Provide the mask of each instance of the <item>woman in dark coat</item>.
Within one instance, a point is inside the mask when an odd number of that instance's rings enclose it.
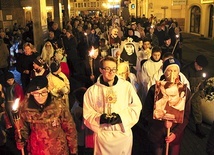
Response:
[[[37,57],[39,55],[34,48],[32,44],[27,42],[27,43],[24,44],[23,47],[24,52],[21,54],[20,55],[17,60],[17,64],[16,68],[19,73],[20,71],[21,77],[22,86],[25,93],[26,89],[26,88],[30,81],[30,73],[33,69],[33,62]]]

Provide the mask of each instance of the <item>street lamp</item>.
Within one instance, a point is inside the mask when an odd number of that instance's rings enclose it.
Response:
[[[109,8],[111,9],[112,7],[112,13],[116,15],[117,13],[117,8],[121,7],[120,6],[119,4],[120,0],[108,0]]]
[[[166,16],[166,9],[168,9],[168,6],[164,6],[160,8],[164,10],[164,19]]]
[[[102,5],[107,11],[108,9],[108,13],[110,16],[110,4],[108,3],[102,3]]]

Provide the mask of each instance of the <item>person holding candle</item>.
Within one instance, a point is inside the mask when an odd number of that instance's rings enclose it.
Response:
[[[155,90],[156,85],[152,85],[149,90],[147,94],[143,108],[142,117],[144,119],[139,121],[145,121],[146,126],[148,133],[149,145],[151,148],[150,152],[154,155],[162,155],[164,151],[165,146],[169,145],[169,155],[179,155],[180,150],[180,146],[184,132],[184,130],[189,121],[190,107],[190,91],[188,88],[185,95],[186,97],[185,107],[184,110],[183,123],[173,123],[173,121],[168,120],[162,121],[157,119],[153,119],[154,108],[154,104]],[[176,84],[180,84],[179,76],[180,68],[180,64],[178,60],[173,58],[168,58],[163,64],[163,76],[161,80],[168,82],[170,82]],[[167,131],[168,128],[172,130],[167,135]],[[174,94],[173,97],[175,97]]]
[[[15,78],[13,73],[12,72],[8,72],[5,74],[5,78],[6,84],[4,88],[5,94],[5,111],[3,115],[3,122],[6,133],[7,134],[6,139],[6,143],[5,145],[8,150],[13,154],[19,154],[19,150],[16,147],[15,138],[15,133],[14,135],[15,128],[12,113],[12,106],[16,98],[19,98],[22,102],[24,98],[24,93],[22,88],[20,84],[15,81]]]
[[[88,88],[84,96],[83,111],[84,124],[90,129],[94,132],[94,155],[103,155],[107,154],[111,155],[116,154],[127,154],[125,155],[131,154],[132,148],[133,138],[131,128],[137,123],[142,107],[140,100],[136,92],[131,83],[121,78],[116,75],[117,69],[117,60],[113,57],[107,56],[101,60],[99,69],[101,74],[95,84]]]
[[[6,102],[5,106],[7,115],[9,118],[9,122],[6,122],[7,126],[8,129],[10,125],[12,128],[13,122],[13,120],[11,112],[12,108],[12,105],[15,99],[18,98],[19,98],[21,102],[22,101],[24,100],[24,93],[22,88],[20,84],[15,81],[15,78],[13,73],[11,72],[7,72],[5,76],[6,80],[6,85],[4,89],[5,90]]]
[[[22,144],[27,144],[28,153],[35,155],[46,155],[50,154],[59,155],[67,155],[71,154],[73,155],[77,154],[77,133],[76,129],[75,124],[69,110],[63,102],[64,101],[53,97],[49,92],[47,86],[48,88],[48,81],[46,77],[42,76],[35,76],[31,81],[29,85],[27,90],[28,96],[24,101],[23,106],[19,107],[20,116],[21,124],[20,130],[22,138],[22,142],[19,140],[17,140],[17,146],[20,150],[25,146]]]
[[[196,126],[196,136],[197,134],[200,138],[204,138],[206,135],[207,134],[203,131],[202,124],[202,120],[201,103],[201,97],[200,97],[202,89],[203,89],[203,83],[205,79],[204,79],[203,75],[204,67],[205,69],[208,64],[208,61],[206,57],[203,55],[198,55],[195,60],[189,64],[186,65],[182,70],[183,73],[189,81],[192,94],[191,104],[192,106],[192,112],[193,116]]]
[[[183,39],[181,31],[180,33],[180,29],[179,27],[175,27],[174,30],[175,34],[172,36],[171,37],[171,42],[173,46],[174,50],[172,53],[173,53],[175,58],[178,59],[179,59],[180,62],[184,61],[182,59],[182,47]]]

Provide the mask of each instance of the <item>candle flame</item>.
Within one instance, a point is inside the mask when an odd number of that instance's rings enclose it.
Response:
[[[84,35],[87,36],[87,33],[85,31]]]
[[[19,105],[19,101],[20,99],[18,97],[17,100],[16,98],[12,107],[12,110],[15,111],[17,110]]]
[[[202,73],[202,77],[205,78],[206,78],[206,73]]]
[[[95,50],[93,46],[92,47],[92,48],[89,52],[89,56],[92,57],[94,56]]]
[[[176,35],[176,38],[179,38],[179,35]]]

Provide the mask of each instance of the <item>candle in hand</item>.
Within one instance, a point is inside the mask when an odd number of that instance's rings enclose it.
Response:
[[[202,73],[202,77],[205,78],[206,78],[206,73]]]
[[[17,100],[16,98],[12,107],[13,112],[14,111],[17,111],[19,106],[19,103],[20,99],[18,97]]]

